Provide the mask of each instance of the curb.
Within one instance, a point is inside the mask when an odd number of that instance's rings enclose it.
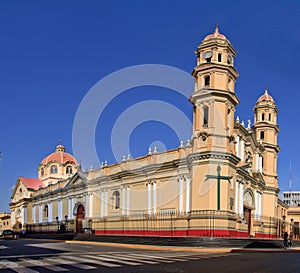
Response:
[[[188,247],[164,246],[144,245],[128,244],[116,243],[112,243],[85,241],[65,241],[65,243],[73,244],[90,245],[109,246],[114,247],[118,247],[134,249],[152,250],[161,251],[167,251],[188,252],[195,252],[206,253],[210,252],[217,253],[229,253],[233,250],[230,248],[202,248]]]

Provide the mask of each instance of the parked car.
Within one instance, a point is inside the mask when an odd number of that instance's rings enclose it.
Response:
[[[13,231],[11,230],[4,230],[2,234],[3,239],[14,239],[15,237],[15,235]]]

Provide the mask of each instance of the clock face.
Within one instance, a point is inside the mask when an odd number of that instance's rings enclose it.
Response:
[[[207,59],[212,57],[213,53],[210,51],[206,51],[208,52],[204,52],[202,56],[204,59]]]
[[[229,63],[232,63],[233,59],[232,55],[229,54],[227,58]]]

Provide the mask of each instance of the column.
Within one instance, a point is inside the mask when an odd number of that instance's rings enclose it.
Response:
[[[259,207],[258,214],[261,218],[262,214],[262,193],[259,193]]]
[[[243,201],[244,189],[244,185],[241,181],[240,186],[240,190],[239,205],[239,215],[242,216],[244,212],[243,211]]]
[[[36,222],[36,206],[33,205],[32,208],[32,219],[34,225]]]
[[[39,223],[42,223],[43,222],[42,217],[43,216],[42,213],[42,206],[43,205],[39,204]]]
[[[240,185],[238,181],[236,181],[235,186],[235,213],[238,214],[239,214],[239,187]]]
[[[262,163],[263,159],[261,155],[259,157],[259,172],[262,173]]]
[[[89,209],[89,194],[88,194],[84,196],[85,204],[86,218],[89,218],[90,217],[89,212],[90,212]]]
[[[76,200],[76,199],[74,196],[71,201],[71,218],[69,219],[74,219],[74,216],[73,211],[75,206]]]
[[[92,194],[88,194],[89,198],[89,218],[93,218],[93,194],[91,193]]]
[[[190,210],[190,180],[189,176],[187,176],[185,177],[186,187],[186,204],[185,211],[187,214]]]
[[[27,216],[27,207],[22,207],[22,225],[26,224],[27,222],[27,218],[26,220]]]
[[[147,183],[148,197],[148,213],[150,216],[151,212],[151,183],[149,182]]]
[[[257,152],[255,155],[255,169],[258,173],[259,169],[259,155]]]
[[[68,219],[71,219],[72,215],[71,217],[72,207],[72,199],[70,198],[68,198]]]
[[[58,201],[58,218],[59,216],[58,220],[61,221],[63,220],[62,214],[63,210],[62,205],[62,201],[60,198]]]
[[[179,195],[178,193],[179,199],[179,213],[181,214],[183,211],[183,179],[181,176],[178,180],[179,184]]]
[[[259,212],[258,214],[259,208],[259,194],[256,190],[255,195],[255,219],[258,219],[259,217]]]
[[[126,189],[127,193],[126,191],[126,215],[129,216],[130,212],[130,189],[127,185]]]
[[[153,181],[153,213],[155,216],[156,212],[156,206],[157,208],[156,199],[156,190],[157,188],[156,181]]]
[[[105,200],[104,198],[105,202],[105,213],[104,214],[106,218],[108,215],[108,192],[109,191],[105,190]]]
[[[242,138],[241,143],[241,148],[240,152],[241,154],[240,155],[241,161],[244,161],[244,142],[245,142]]]
[[[126,191],[126,187],[124,184],[121,188],[121,215],[124,216],[125,214],[125,206],[126,196],[125,189]]]
[[[237,136],[236,139],[236,156],[239,157],[240,157],[240,136]]]
[[[53,217],[52,214],[52,202],[49,202],[48,205],[48,222],[52,222]]]
[[[100,191],[100,216],[101,218],[104,217],[104,192],[102,191]]]

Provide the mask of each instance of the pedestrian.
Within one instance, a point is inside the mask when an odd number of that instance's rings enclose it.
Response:
[[[288,247],[288,233],[286,232],[284,232],[283,239],[283,244],[284,248]]]
[[[291,232],[288,239],[288,246],[291,247],[292,247],[293,240],[293,236],[292,232]]]

